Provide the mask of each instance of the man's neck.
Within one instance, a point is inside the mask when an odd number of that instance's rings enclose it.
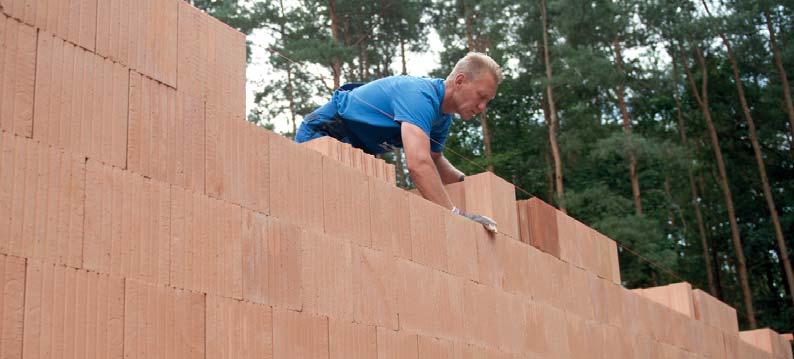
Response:
[[[452,80],[446,79],[444,82],[445,89],[444,93],[444,97],[441,104],[441,109],[444,114],[453,114],[454,105],[452,102],[452,96],[454,91],[453,82]]]

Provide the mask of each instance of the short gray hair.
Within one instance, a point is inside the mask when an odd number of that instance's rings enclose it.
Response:
[[[489,71],[496,81],[497,85],[503,81],[503,77],[500,66],[489,56],[479,52],[470,52],[458,61],[452,71],[447,78],[449,80],[453,79],[457,74],[461,73],[473,79],[478,77],[484,70]]]

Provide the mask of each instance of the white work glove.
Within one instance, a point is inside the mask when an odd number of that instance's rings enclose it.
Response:
[[[480,215],[467,213],[463,211],[456,207],[453,207],[452,212],[454,214],[462,216],[481,224],[490,232],[497,233],[497,223],[492,219],[486,216],[482,216]]]

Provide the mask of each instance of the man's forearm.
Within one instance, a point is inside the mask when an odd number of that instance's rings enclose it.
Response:
[[[443,184],[447,184],[452,183],[459,182],[464,173],[455,168],[442,154],[434,158],[434,162],[438,171],[440,177]]]
[[[425,198],[446,208],[451,210],[453,207],[451,200],[443,187],[442,182],[436,167],[432,162],[428,161],[410,167],[410,174],[412,179],[424,198]]]

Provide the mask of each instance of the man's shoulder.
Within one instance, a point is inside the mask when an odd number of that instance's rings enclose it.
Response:
[[[371,84],[385,85],[389,85],[403,87],[409,87],[430,88],[434,87],[437,82],[442,80],[441,79],[425,77],[419,77],[407,75],[397,75],[385,77],[377,80],[372,81]]]

